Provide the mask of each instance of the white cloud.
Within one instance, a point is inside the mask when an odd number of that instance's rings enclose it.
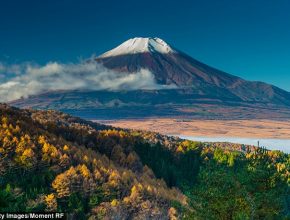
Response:
[[[0,84],[0,102],[6,102],[18,99],[23,97],[24,98],[44,92],[48,91],[63,90],[127,90],[150,89],[162,89],[175,88],[171,85],[160,85],[156,83],[154,76],[150,71],[143,69],[136,73],[132,73],[130,74],[111,71],[96,63],[63,64],[60,64],[56,62],[51,62],[43,66],[39,66],[34,64],[26,64],[6,66],[1,63],[1,72],[7,72],[15,74],[5,82]]]

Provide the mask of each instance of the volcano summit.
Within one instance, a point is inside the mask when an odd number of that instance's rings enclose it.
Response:
[[[142,68],[150,70],[154,75],[158,83],[163,84],[173,84],[180,88],[189,90],[193,94],[203,96],[216,97],[222,100],[229,99],[236,101],[244,101],[281,104],[290,105],[290,97],[289,93],[269,84],[258,82],[250,82],[211,67],[194,59],[182,52],[172,47],[164,41],[158,38],[134,38],[125,42],[119,46],[99,56],[96,61],[103,64],[107,68],[126,73],[131,72],[136,72]]]

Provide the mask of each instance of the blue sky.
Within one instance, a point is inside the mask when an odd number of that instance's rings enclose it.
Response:
[[[150,1],[122,1],[104,0],[100,1],[78,0],[40,0],[1,0],[0,5],[0,62],[15,63],[31,61],[43,64],[52,61],[65,62],[75,62],[80,58],[86,58],[94,54],[98,55],[116,46],[129,38],[140,36],[145,37],[149,36],[161,38],[170,44],[204,63],[249,80],[256,80],[268,82],[290,91],[290,0],[232,0]]]

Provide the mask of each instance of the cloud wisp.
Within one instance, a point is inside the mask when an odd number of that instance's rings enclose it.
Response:
[[[7,102],[27,97],[49,91],[66,90],[107,90],[111,91],[122,90],[155,89],[170,89],[175,87],[172,85],[161,85],[156,83],[154,76],[150,71],[143,69],[135,73],[120,73],[106,69],[102,65],[95,63],[62,64],[56,62],[50,62],[43,66],[28,63],[10,66],[2,64],[0,66],[0,75],[5,76],[0,85],[0,102]]]

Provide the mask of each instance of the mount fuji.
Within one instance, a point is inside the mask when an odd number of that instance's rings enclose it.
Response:
[[[180,88],[185,88],[194,94],[198,94],[202,96],[216,96],[222,99],[230,99],[238,101],[245,101],[283,104],[290,105],[290,98],[289,93],[269,84],[258,82],[250,82],[208,66],[194,59],[182,52],[175,49],[159,38],[133,38],[123,43],[119,46],[99,56],[96,61],[101,63],[107,68],[116,70],[120,72],[136,72],[142,68],[149,69],[154,75],[158,83],[163,84],[173,84]]]
[[[224,72],[209,66],[195,59],[173,47],[160,38],[144,38],[139,37],[130,39],[113,49],[87,62],[95,62],[119,74],[131,74],[146,68],[152,73],[157,83],[163,85],[170,85],[172,89],[153,90],[115,91],[50,91],[24,99],[16,100],[11,103],[19,107],[28,107],[45,109],[50,108],[64,111],[87,118],[97,117],[112,118],[120,117],[171,116],[173,115],[193,117],[222,118],[234,117],[243,118],[260,118],[272,116],[289,118],[290,114],[290,93],[275,86],[260,82],[247,81],[241,78]]]

